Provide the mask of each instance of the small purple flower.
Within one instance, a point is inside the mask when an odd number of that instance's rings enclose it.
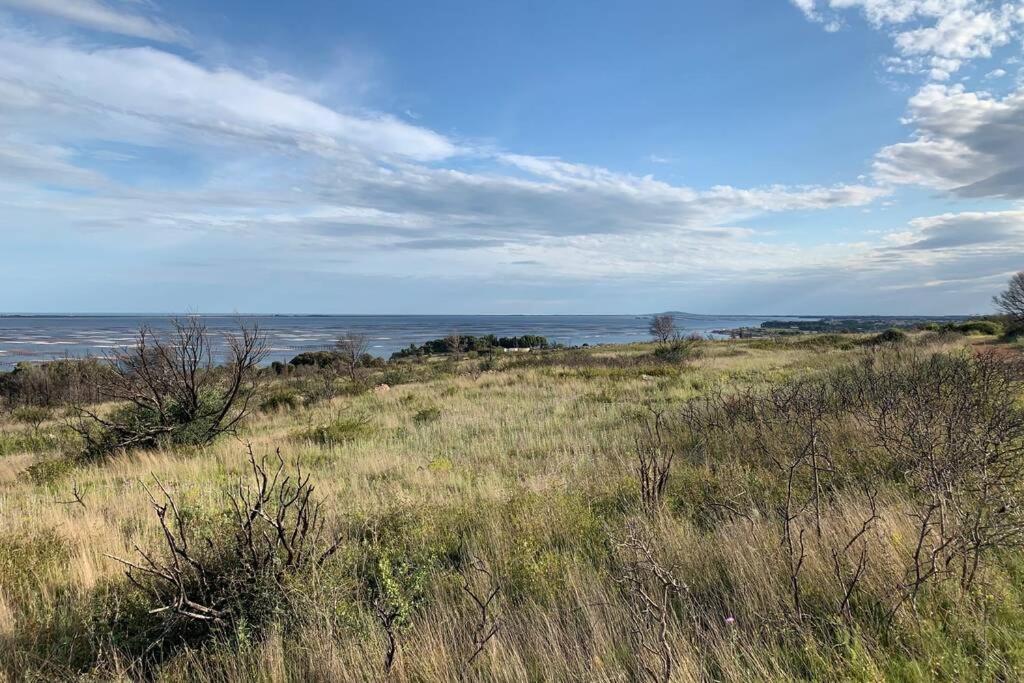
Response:
[[[730,616],[724,619],[726,625],[731,626],[735,625],[736,621],[735,617]]]

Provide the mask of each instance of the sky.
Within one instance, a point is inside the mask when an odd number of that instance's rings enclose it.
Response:
[[[969,314],[991,312],[991,298],[1024,263],[1024,0],[718,0],[714,2],[562,0],[508,2],[303,0],[0,0],[0,312],[479,313],[637,313],[671,309],[710,314]]]

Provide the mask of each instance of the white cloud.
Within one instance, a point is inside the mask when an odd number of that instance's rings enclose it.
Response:
[[[1024,198],[1024,88],[1000,98],[985,92],[968,92],[963,85],[948,86],[931,84],[924,87],[910,101],[906,122],[915,127],[914,140],[886,147],[878,153],[875,162],[876,177],[883,182],[918,185],[954,191],[961,196]]]
[[[991,57],[994,49],[1006,45],[1019,36],[1024,19],[1024,4],[1018,0],[791,0],[810,20],[825,24],[827,30],[835,30],[843,10],[859,10],[872,26],[889,32],[900,56],[897,62],[890,62],[890,70],[923,72],[936,81],[946,81],[969,60]]]
[[[1011,38],[1011,31],[1017,18],[1016,12],[1008,5],[996,11],[954,9],[942,16],[934,25],[901,32],[895,34],[895,44],[903,55],[933,55],[933,65],[948,67],[953,70],[958,69],[962,60],[991,56],[992,48],[1007,44]]]
[[[31,12],[49,15],[90,29],[169,43],[184,42],[187,38],[187,32],[159,19],[127,12],[122,8],[113,8],[97,0],[0,0],[0,5]]]
[[[914,219],[909,223],[912,229],[911,238],[900,247],[905,250],[941,252],[946,251],[978,251],[995,250],[1000,253],[1008,250],[1024,254],[1024,211],[1020,210],[951,213]]]

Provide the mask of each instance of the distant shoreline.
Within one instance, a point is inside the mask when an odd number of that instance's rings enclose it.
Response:
[[[381,317],[432,318],[455,317],[508,318],[547,317],[650,317],[660,312],[634,313],[441,313],[418,314],[400,313],[208,313],[164,312],[110,313],[97,312],[73,313],[0,312],[0,319],[96,318],[161,318],[176,317],[225,318],[363,318]],[[827,314],[758,313],[744,314],[707,314],[667,311],[672,316],[688,319],[712,319],[725,320],[735,318],[743,319],[756,318],[775,319],[833,319],[844,318],[953,320],[962,319],[984,314],[923,315]]]

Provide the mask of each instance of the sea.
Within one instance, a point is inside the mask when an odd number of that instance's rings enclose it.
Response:
[[[338,337],[346,333],[366,335],[370,353],[385,358],[397,350],[456,332],[463,335],[521,336],[526,334],[541,335],[556,343],[572,346],[625,343],[649,339],[648,328],[652,315],[252,315],[248,316],[204,315],[201,319],[215,337],[237,328],[238,320],[257,325],[266,334],[270,350],[267,361],[287,361],[302,352],[328,349]],[[169,328],[171,317],[155,315],[0,315],[0,369],[9,369],[20,362],[101,356],[131,343],[140,328],[146,326],[158,332]],[[714,330],[758,326],[767,319],[793,319],[780,316],[760,317],[675,314],[677,325],[683,333],[715,338]]]

